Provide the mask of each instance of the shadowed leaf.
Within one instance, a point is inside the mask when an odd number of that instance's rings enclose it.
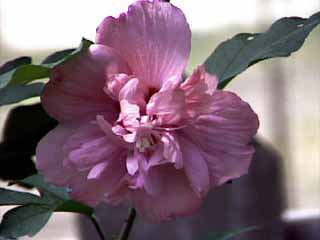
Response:
[[[32,236],[39,232],[43,226],[47,223],[53,212],[71,212],[84,214],[92,218],[94,217],[93,210],[92,208],[80,203],[74,201],[70,199],[67,188],[57,187],[45,181],[42,175],[37,174],[16,182],[18,183],[22,183],[28,186],[37,188],[42,195],[39,197],[32,194],[19,192],[0,188],[0,205],[22,205],[12,209],[4,214],[0,227],[0,236],[12,238],[15,238],[27,235]]]
[[[94,213],[92,208],[80,203],[70,200],[71,201],[66,201],[55,210],[57,212],[71,212],[84,214],[90,216]]]
[[[33,204],[43,204],[43,202],[41,198],[33,194],[28,193],[24,192],[20,192],[7,189],[3,188],[0,188],[0,206],[9,205],[14,205]]]
[[[53,185],[48,183],[43,177],[41,174],[38,174],[31,176],[17,182],[22,183],[28,185],[32,187],[36,187],[40,192],[51,193],[49,194],[55,195],[62,200],[70,200],[68,193],[68,192],[65,188],[59,187]]]
[[[27,235],[29,236],[33,236],[41,230],[42,228],[48,221],[54,210],[45,205],[39,205],[29,204],[25,205],[10,210],[4,214],[0,227],[0,235],[5,237],[14,238]]]
[[[43,91],[44,83],[33,83],[26,85],[22,85],[8,86],[3,89],[0,90],[0,106],[8,104],[10,104],[18,102],[28,98],[35,97],[39,96],[42,92]]]

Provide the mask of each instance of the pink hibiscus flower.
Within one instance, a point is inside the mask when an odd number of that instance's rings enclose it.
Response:
[[[158,0],[153,1],[139,1],[131,5],[126,14],[121,14],[119,18],[107,17],[100,25],[97,31],[96,44],[91,45],[87,52],[54,69],[52,76],[41,98],[43,106],[52,117],[58,120],[60,124],[41,140],[37,148],[37,166],[49,182],[70,188],[72,197],[81,202],[94,206],[102,202],[115,204],[125,201],[129,202],[146,218],[152,221],[160,221],[173,217],[191,214],[200,207],[202,201],[209,191],[231,179],[239,177],[247,172],[254,150],[250,143],[258,128],[258,118],[249,106],[233,93],[217,89],[217,78],[207,73],[202,65],[185,81],[181,79],[189,57],[191,41],[191,32],[182,11],[169,3]]]

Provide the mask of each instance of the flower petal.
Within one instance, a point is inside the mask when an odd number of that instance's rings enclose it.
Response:
[[[181,137],[179,139],[183,156],[184,165],[184,169],[194,191],[200,198],[206,195],[210,189],[210,179],[208,167],[207,163],[205,160],[201,149],[188,140]]]
[[[120,105],[121,111],[118,120],[118,122],[122,121],[123,126],[132,133],[135,133],[136,130],[139,126],[140,111],[140,107],[138,105],[129,103],[127,100],[122,100],[120,101]],[[135,140],[135,138],[132,139]]]
[[[197,68],[193,73],[186,81],[182,83],[180,88],[184,91],[186,98],[186,103],[188,115],[193,119],[201,114],[207,113],[210,108],[213,96],[212,95],[216,89],[218,84],[218,80],[217,77],[206,72],[203,65]]]
[[[208,165],[212,181],[222,184],[231,179],[239,177],[246,173],[249,167],[254,150],[250,143],[258,128],[259,124],[257,116],[253,111],[249,105],[234,94],[229,92],[217,90],[213,95],[210,109],[211,113],[199,117],[193,126],[189,126],[182,131],[193,144],[201,148],[202,153],[206,160]]]
[[[59,186],[68,187],[71,189],[71,196],[75,199],[91,206],[95,206],[103,200],[108,201],[107,194],[114,191],[117,184],[126,173],[124,154],[120,154],[109,159],[105,159],[110,166],[107,167],[93,178],[88,179],[89,169],[88,171],[79,171],[75,168],[70,167],[63,164],[63,159],[67,158],[67,153],[64,151],[62,146],[65,145],[69,138],[75,134],[81,129],[88,129],[88,123],[65,123],[59,125],[45,136],[40,142],[37,147],[36,154],[36,166],[48,181]],[[93,172],[92,172],[89,176],[93,177]],[[94,165],[93,169],[98,166]]]
[[[147,170],[143,169],[140,172],[141,175],[143,179],[143,186],[146,193],[151,196],[157,197],[161,195],[163,186],[162,178],[161,173],[162,175],[161,171],[158,171],[158,168],[154,167],[156,168],[151,168]]]
[[[106,161],[114,156],[114,157],[118,156],[123,149],[121,145],[120,145],[115,141],[104,133],[97,124],[93,123],[89,123],[76,130],[78,131],[69,137],[63,146],[63,150],[65,153],[66,157],[64,160],[64,165],[69,166],[80,171],[89,170],[97,164]]]
[[[105,161],[101,162],[97,164],[92,168],[91,169],[89,172],[88,176],[86,177],[89,179],[99,179],[103,173],[107,168],[110,165],[108,161]]]
[[[170,90],[162,91],[158,92],[152,96],[147,105],[147,115],[156,117],[156,124],[159,126],[165,126],[176,125],[180,124],[182,120],[184,120],[186,115],[185,96],[183,91],[179,89],[175,90]]]
[[[129,75],[122,73],[118,73],[120,74],[115,74],[109,75],[109,80],[110,81],[106,82],[106,86],[104,87],[104,91],[111,97],[115,100],[118,101],[119,97],[119,93],[123,86],[130,80],[130,76],[127,76]]]
[[[147,170],[148,170],[159,165],[166,164],[170,162],[169,160],[165,159],[164,154],[164,144],[158,144],[153,148],[155,148],[152,154],[152,155],[147,158],[147,162],[146,166]]]
[[[65,157],[62,147],[66,141],[82,124],[60,124],[54,129],[49,132],[38,144],[36,151],[36,164],[37,168],[45,177],[48,181],[54,184],[61,186],[65,184],[68,180],[68,179],[76,174],[72,169],[66,168],[63,165],[63,160]]]
[[[151,221],[156,222],[169,219],[178,216],[182,216],[189,215],[199,209],[202,199],[197,196],[191,188],[188,179],[181,170],[177,170],[170,164],[166,164],[152,169],[157,171],[158,182],[162,185],[160,193],[155,196],[149,195],[143,190],[136,190],[131,192],[129,196],[132,201],[134,206],[143,217]]]
[[[139,166],[139,162],[138,162],[139,160],[134,153],[130,153],[132,154],[129,154],[126,160],[126,163],[127,171],[130,175],[134,175],[138,170]]]
[[[138,78],[132,78],[123,86],[119,93],[119,101],[123,100],[127,100],[129,103],[139,105],[141,109],[142,108],[145,107],[145,94],[144,90],[146,90],[140,85],[142,85]]]
[[[169,162],[174,163],[174,164],[177,169],[181,169],[183,166],[183,159],[182,154],[178,140],[176,134],[168,132],[167,132],[162,135],[161,140],[163,143],[163,157]]]
[[[129,69],[125,62],[111,49],[103,45],[92,45],[87,52],[75,57],[66,63],[55,68],[41,98],[42,103],[46,111],[54,118],[61,122],[78,119],[95,119],[96,114],[108,112],[109,119],[116,119],[117,106],[113,100],[103,91],[105,84],[108,79],[108,75],[121,72],[128,73]]]
[[[127,14],[122,14],[117,18],[109,17],[105,18],[98,28],[97,33],[96,42],[100,44],[104,44],[117,50],[120,54],[128,63],[135,76],[146,84],[151,88],[160,89],[163,83],[170,77],[176,75],[181,76],[186,66],[189,56],[191,44],[191,33],[184,15],[181,10],[170,4],[162,1],[138,1],[130,6]]]

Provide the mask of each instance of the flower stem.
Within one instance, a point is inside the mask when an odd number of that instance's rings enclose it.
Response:
[[[105,237],[103,232],[102,229],[101,229],[96,217],[93,213],[90,217],[91,220],[93,224],[96,229],[101,240],[106,240],[106,237]]]
[[[131,208],[129,214],[129,215],[123,226],[119,237],[118,240],[127,240],[130,234],[136,215],[136,212],[134,208]]]

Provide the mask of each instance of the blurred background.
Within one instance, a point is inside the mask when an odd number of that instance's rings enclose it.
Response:
[[[274,230],[279,220],[296,223],[305,219],[318,219],[320,215],[320,72],[319,64],[320,44],[320,28],[318,27],[308,38],[303,48],[289,58],[269,60],[252,67],[237,77],[226,89],[234,91],[250,104],[260,117],[260,127],[257,139],[258,152],[249,175],[211,194],[205,204],[203,213],[206,217],[200,215],[175,222],[175,228],[165,224],[161,227],[163,231],[176,231],[169,239],[195,239],[199,231],[222,230],[228,227],[238,227],[261,222]],[[111,15],[116,16],[125,11],[132,0],[113,1],[109,0],[100,1],[96,0],[85,1],[73,0],[64,1],[18,0],[0,0],[0,64],[19,56],[32,56],[37,63],[52,52],[63,49],[77,47],[82,37],[94,40],[96,28],[105,16]],[[192,49],[188,72],[205,60],[218,44],[240,32],[263,32],[277,19],[286,16],[294,16],[307,17],[320,10],[320,0],[254,0],[232,1],[204,0],[191,1],[181,0],[170,1],[183,10],[192,29]],[[73,215],[60,213],[55,215],[35,239],[46,239],[67,240],[80,239],[93,229],[80,217]],[[104,220],[107,229],[111,225],[110,230],[119,228],[126,214],[126,209],[101,206],[107,213],[101,215],[115,216],[114,220]],[[3,128],[8,111],[17,105],[0,107],[0,127]],[[279,232],[287,230],[279,229],[265,239],[282,239]],[[21,103],[20,105],[29,105],[40,101],[36,98]],[[139,220],[136,229],[145,229],[147,225]],[[195,225],[197,221],[205,221],[206,227]],[[133,238],[142,239],[135,230]],[[247,220],[246,215],[255,214]],[[148,228],[156,230],[155,225]],[[264,239],[259,237],[251,239]],[[0,213],[5,210],[1,208]]]

